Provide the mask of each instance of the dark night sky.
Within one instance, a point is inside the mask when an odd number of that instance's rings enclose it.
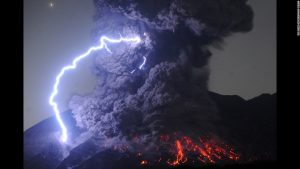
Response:
[[[73,57],[83,52],[92,44],[90,31],[93,27],[93,22],[92,18],[94,11],[92,0],[24,0],[24,130],[54,114],[51,108],[48,104],[48,100],[55,76],[64,65],[69,64]],[[246,99],[252,98],[263,93],[272,93],[276,92],[276,1],[272,0],[250,0],[249,2],[254,11],[254,27],[251,32],[244,34],[236,34],[225,39],[225,43],[222,50],[216,49],[212,49],[213,55],[210,61],[210,81],[209,86],[210,90],[221,94],[238,95]],[[91,91],[95,83],[93,77],[90,72],[91,59],[88,59],[83,62],[81,62],[79,68],[66,76],[61,84],[59,99],[60,109],[67,110],[67,102],[72,93],[79,93],[83,94]]]

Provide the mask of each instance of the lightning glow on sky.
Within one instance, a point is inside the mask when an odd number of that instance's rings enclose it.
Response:
[[[112,53],[110,49],[108,48],[107,43],[118,43],[125,42],[140,43],[141,41],[140,37],[138,36],[131,38],[125,38],[120,35],[120,39],[114,39],[103,36],[100,39],[100,45],[89,48],[87,52],[74,58],[74,59],[71,64],[66,66],[62,68],[58,75],[56,77],[52,92],[49,98],[49,103],[52,107],[55,114],[57,120],[61,129],[61,140],[64,144],[67,141],[68,137],[68,131],[61,117],[58,105],[55,101],[55,97],[56,97],[58,93],[58,89],[61,79],[65,73],[65,72],[69,70],[76,69],[77,65],[77,63],[81,60],[85,58],[93,52],[98,50],[105,49],[106,49],[107,52]],[[142,69],[146,62],[146,57],[143,57],[143,62],[139,67],[139,69]],[[136,70],[134,68],[134,70],[130,72],[132,73]]]

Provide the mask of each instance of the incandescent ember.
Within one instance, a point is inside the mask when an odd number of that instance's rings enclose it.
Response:
[[[192,138],[188,136],[181,136],[179,137],[175,135],[160,135],[160,145],[155,149],[156,153],[156,157],[147,158],[147,154],[152,152],[142,151],[144,152],[139,152],[135,155],[140,161],[140,165],[166,165],[170,166],[189,165],[205,165],[218,164],[232,162],[236,162],[240,160],[240,154],[234,149],[229,145],[222,142],[217,139],[210,137],[204,137]]]

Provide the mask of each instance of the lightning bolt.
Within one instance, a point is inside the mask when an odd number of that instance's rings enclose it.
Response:
[[[55,116],[58,122],[61,129],[61,141],[65,143],[67,141],[68,137],[68,131],[60,115],[60,111],[59,110],[58,105],[55,101],[55,97],[56,97],[58,93],[58,89],[61,79],[65,73],[65,72],[69,70],[76,69],[77,65],[77,63],[81,60],[85,58],[93,52],[98,50],[105,49],[106,49],[107,52],[112,53],[110,49],[108,47],[106,42],[113,43],[129,42],[136,43],[140,43],[141,41],[140,37],[137,36],[132,38],[124,38],[120,35],[120,39],[112,39],[105,36],[100,37],[100,44],[97,46],[92,47],[88,49],[88,51],[83,54],[76,57],[74,59],[71,64],[66,66],[62,68],[58,75],[56,76],[55,81],[52,92],[49,98],[49,103],[52,107],[55,114]],[[144,65],[146,61],[146,57],[142,57],[145,58],[143,62],[139,67],[140,70]]]
[[[139,69],[142,69],[145,64],[147,59],[145,58],[147,57],[143,56],[143,62],[139,67]]]
[[[147,60],[145,56],[143,56],[143,61],[141,65],[139,67],[140,70],[143,68],[146,62],[146,60]],[[132,74],[137,70],[135,69],[130,72]]]

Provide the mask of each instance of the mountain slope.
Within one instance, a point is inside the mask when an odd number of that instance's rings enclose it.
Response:
[[[245,100],[238,96],[230,96],[222,95],[211,92],[208,94],[215,102],[221,117],[220,125],[224,125],[225,131],[223,137],[230,141],[241,145],[240,150],[245,153],[243,155],[250,160],[263,160],[272,161],[276,160],[276,94],[264,94],[249,100]],[[90,169],[95,168],[109,168],[114,169],[121,168],[134,168],[132,164],[136,161],[127,154],[118,154],[110,150],[101,151],[92,139],[85,140],[74,145],[65,146],[59,143],[59,129],[55,117],[50,117],[29,129],[24,132],[24,167],[30,169],[65,169],[72,168],[81,169],[86,168]],[[70,111],[66,111],[62,116],[69,130],[71,140],[79,137],[84,131],[77,127]]]

